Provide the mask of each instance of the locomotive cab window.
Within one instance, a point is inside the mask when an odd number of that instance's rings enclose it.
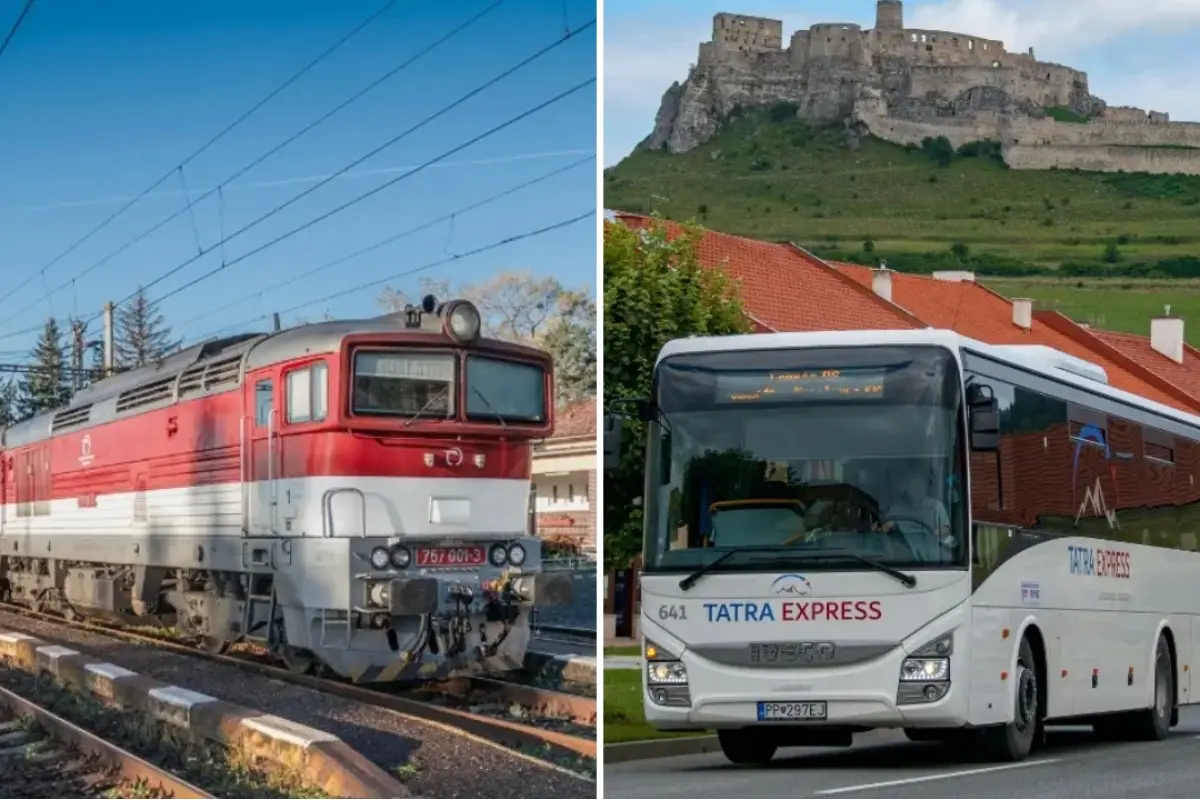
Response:
[[[383,415],[407,417],[446,418],[454,415],[457,394],[456,357],[449,353],[386,352],[362,351],[354,354],[352,398],[352,411],[360,415]]]
[[[466,379],[466,409],[468,418],[477,421],[497,420],[527,422],[542,422],[546,417],[545,372],[540,366],[497,359],[472,356],[467,358]]]
[[[273,382],[270,380],[262,380],[257,383],[255,389],[256,423],[260,426],[266,426],[269,422],[270,418],[270,414],[273,409]]]
[[[327,366],[323,363],[318,363],[302,369],[287,373],[287,423],[298,423],[322,421],[326,418],[328,381]]]

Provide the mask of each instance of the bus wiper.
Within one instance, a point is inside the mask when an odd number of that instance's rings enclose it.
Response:
[[[679,582],[679,588],[685,591],[689,589],[703,576],[739,552],[778,552],[787,551],[794,554],[797,560],[850,558],[893,577],[907,587],[912,588],[916,586],[917,580],[915,576],[885,564],[849,551],[837,550],[827,550],[820,552],[805,551],[790,545],[764,545],[733,548],[726,550],[717,558],[688,575]]]
[[[736,554],[744,552],[776,552],[796,549],[792,545],[763,545],[761,546],[746,546],[727,549],[717,558],[688,575],[679,582],[679,588],[685,591],[689,589],[704,575]]]
[[[507,429],[507,424],[502,416],[494,407],[490,402],[476,386],[472,385],[472,391],[480,398],[495,417],[503,429]]]
[[[803,558],[849,558],[869,566],[894,578],[909,588],[915,587],[917,583],[917,577],[888,565],[847,550],[826,550],[821,552],[811,553],[813,552],[803,553]]]

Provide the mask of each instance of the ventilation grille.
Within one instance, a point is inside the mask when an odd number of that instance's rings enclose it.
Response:
[[[181,375],[179,385],[179,399],[199,395],[207,392],[237,385],[239,380],[241,356],[238,355],[207,363],[196,364],[190,367]]]
[[[174,378],[164,378],[135,388],[122,393],[118,398],[116,409],[118,414],[139,408],[152,405],[171,400],[173,396],[173,390]]]
[[[91,403],[80,407],[68,409],[59,412],[54,416],[52,424],[52,433],[79,427],[85,424],[89,421],[90,415]]]

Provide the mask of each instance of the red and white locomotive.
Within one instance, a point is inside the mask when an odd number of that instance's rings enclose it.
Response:
[[[268,334],[245,334],[198,344],[153,365],[108,377],[77,393],[68,406],[11,426],[0,436],[0,595],[16,603],[75,616],[173,624],[217,652],[242,639],[263,643],[292,669],[305,672],[318,664],[357,683],[430,679],[463,667],[519,668],[526,652],[531,606],[569,603],[570,576],[542,573],[539,543],[530,528],[532,446],[553,430],[553,365],[548,353],[480,336],[480,315],[469,301],[440,304],[428,296],[420,307],[372,320],[322,322]]]

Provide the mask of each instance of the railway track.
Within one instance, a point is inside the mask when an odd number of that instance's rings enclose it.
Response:
[[[112,797],[208,798],[212,796],[161,768],[81,728],[5,688],[0,688],[0,784],[4,797],[31,798]]]
[[[596,758],[596,699],[494,678],[469,676],[426,684],[418,688],[390,690],[357,685],[337,678],[297,673],[269,662],[263,654],[236,652],[214,654],[174,639],[150,635],[88,620],[78,621],[8,603],[0,603],[0,610],[63,627],[78,629],[128,642],[142,644],[246,670],[274,679],[333,695],[474,735],[528,754],[537,753],[557,767],[557,759]],[[481,713],[478,708],[494,708],[496,713]]]

